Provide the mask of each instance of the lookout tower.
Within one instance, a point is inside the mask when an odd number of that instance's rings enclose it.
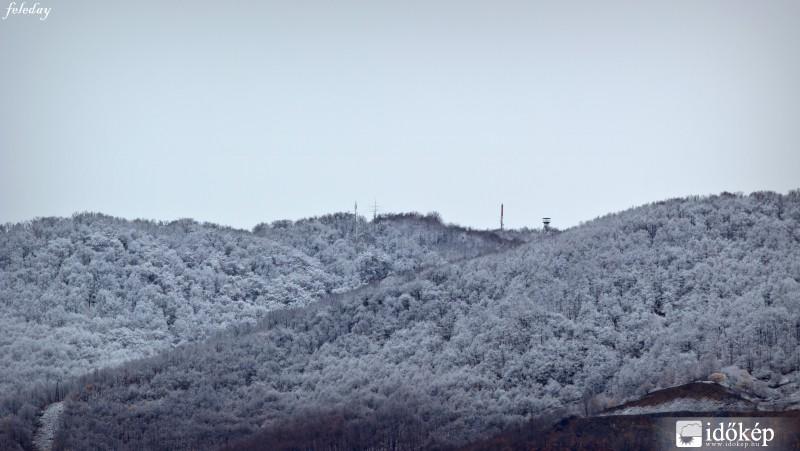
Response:
[[[546,217],[542,218],[543,223],[543,227],[545,231],[549,231],[550,230],[550,226],[551,218],[549,217]]]

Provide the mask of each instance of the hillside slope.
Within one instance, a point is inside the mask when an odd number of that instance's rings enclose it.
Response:
[[[304,305],[337,293],[373,283],[391,274],[439,265],[457,257],[453,243],[466,254],[492,252],[516,245],[516,241],[443,224],[438,218],[407,214],[402,221],[389,217],[373,224],[344,213],[292,222],[282,221],[257,227],[255,233],[185,220],[163,223],[125,220],[97,214],[81,214],[68,218],[47,218],[0,227],[0,382],[0,416],[21,415],[30,424],[37,409],[60,399],[72,378],[91,371],[157,353],[183,343],[198,342],[227,327],[253,322],[272,310]]]
[[[675,443],[674,429],[675,421],[693,418],[715,418],[707,421],[714,425],[730,417],[733,422],[745,417],[749,419],[748,425],[758,422],[764,427],[771,427],[776,432],[768,445],[771,449],[797,449],[800,445],[800,409],[776,410],[770,399],[762,399],[750,392],[744,392],[729,386],[731,381],[741,388],[739,377],[726,382],[699,381],[654,391],[642,397],[588,417],[542,418],[512,428],[491,438],[464,446],[458,451],[533,450],[586,450],[615,449],[635,450],[672,449]],[[729,368],[730,372],[745,376],[744,372]]]
[[[0,320],[4,333],[0,341],[0,388],[2,392],[27,387],[36,382],[54,381],[154,353],[177,343],[202,339],[214,330],[227,325],[255,319],[268,310],[288,304],[299,304],[313,300],[336,286],[337,280],[317,261],[302,253],[272,241],[252,237],[247,232],[184,221],[162,224],[143,221],[126,221],[100,215],[82,214],[69,219],[48,218],[4,227],[0,236]]]
[[[787,194],[761,193],[668,200],[604,217],[570,230],[539,237],[515,249],[424,271],[417,277],[391,277],[372,288],[328,302],[268,315],[257,327],[237,329],[204,344],[190,346],[97,375],[68,399],[64,425],[56,439],[57,448],[111,447],[118,449],[212,449],[227,445],[247,449],[250,444],[275,449],[295,439],[344,447],[399,446],[410,449],[446,448],[485,438],[550,412],[588,412],[638,397],[652,390],[700,379],[728,364],[746,368],[757,378],[753,390],[767,390],[765,381],[796,376],[800,358],[800,191]]]

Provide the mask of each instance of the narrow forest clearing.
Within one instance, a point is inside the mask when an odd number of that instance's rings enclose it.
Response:
[[[55,434],[57,431],[59,421],[64,409],[63,401],[48,405],[44,410],[39,420],[38,427],[35,432],[33,441],[36,448],[40,451],[50,451]]]

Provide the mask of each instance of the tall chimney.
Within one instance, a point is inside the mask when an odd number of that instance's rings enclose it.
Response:
[[[504,206],[501,202],[500,221],[500,230],[503,230],[504,226]]]

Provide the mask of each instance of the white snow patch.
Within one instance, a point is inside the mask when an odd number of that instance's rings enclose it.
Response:
[[[51,451],[53,439],[58,428],[59,421],[64,409],[64,402],[57,402],[47,406],[43,412],[39,420],[39,426],[35,432],[33,441],[36,448],[40,451]]]
[[[600,414],[600,416],[621,415],[634,415],[658,413],[687,411],[700,412],[705,412],[739,410],[745,410],[753,408],[745,402],[723,402],[718,400],[690,398],[678,398],[667,402],[655,405],[639,406],[633,406]]]

